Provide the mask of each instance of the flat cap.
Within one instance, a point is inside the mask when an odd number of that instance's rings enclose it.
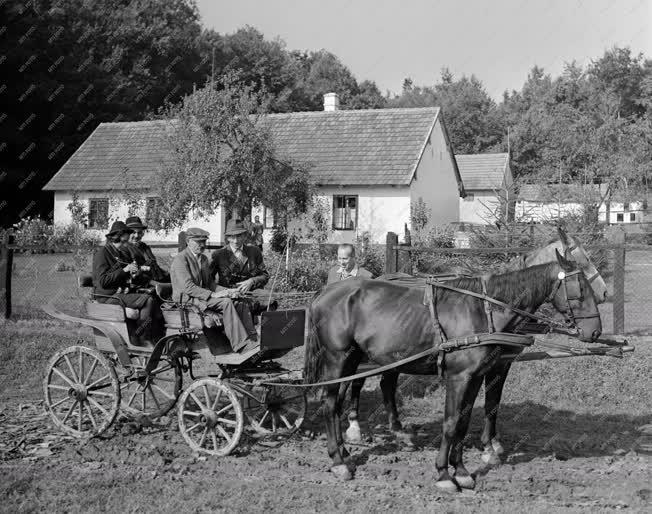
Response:
[[[186,239],[201,239],[205,240],[209,238],[209,232],[200,228],[196,227],[191,227],[186,230]]]

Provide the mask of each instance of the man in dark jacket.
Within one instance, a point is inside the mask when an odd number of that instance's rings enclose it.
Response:
[[[145,231],[148,227],[144,224],[138,216],[127,217],[125,223],[127,227],[132,230],[127,248],[133,258],[141,269],[143,285],[147,286],[151,281],[169,283],[170,281],[170,274],[160,267],[150,247],[142,241]]]
[[[244,245],[245,237],[248,231],[244,224],[241,220],[230,220],[227,224],[225,234],[228,245],[213,253],[210,271],[216,278],[219,285],[228,288],[237,288],[242,294],[265,286],[269,279],[269,275],[265,267],[260,249],[254,246]]]

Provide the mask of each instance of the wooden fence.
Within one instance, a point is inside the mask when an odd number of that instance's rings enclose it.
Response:
[[[386,238],[386,250],[385,273],[394,273],[408,266],[407,272],[412,274],[411,263],[411,255],[415,253],[426,253],[444,255],[464,255],[519,254],[526,253],[534,249],[534,247],[508,247],[471,248],[414,247],[409,244],[399,244],[397,233],[388,232]],[[611,238],[612,243],[587,246],[587,250],[596,249],[604,249],[613,250],[614,254],[613,294],[611,299],[613,303],[613,330],[615,334],[623,334],[625,330],[625,262],[626,250],[644,249],[650,251],[651,247],[644,245],[626,245],[626,233],[622,231],[615,231]]]

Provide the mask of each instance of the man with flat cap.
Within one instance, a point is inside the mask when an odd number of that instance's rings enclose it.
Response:
[[[237,298],[241,293],[236,289],[222,287],[215,284],[215,276],[210,269],[208,259],[204,254],[209,233],[203,229],[193,227],[186,230],[187,248],[180,252],[174,259],[171,266],[171,277],[173,292],[173,300],[180,302],[190,302],[199,307],[201,311],[213,311],[221,313],[225,332],[234,352],[247,352],[258,347],[256,330],[249,310],[239,302],[233,302],[231,298]]]
[[[225,234],[228,244],[214,253],[210,267],[212,274],[218,276],[219,285],[228,288],[235,288],[243,294],[265,286],[269,279],[269,275],[264,264],[261,250],[257,247],[243,244],[249,231],[243,221],[233,219],[228,221]]]

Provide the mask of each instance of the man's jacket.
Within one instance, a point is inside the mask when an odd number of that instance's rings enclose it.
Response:
[[[217,276],[219,285],[228,288],[235,288],[237,283],[251,278],[254,282],[252,289],[261,288],[269,281],[269,275],[263,262],[262,252],[257,247],[244,245],[242,250],[244,257],[242,262],[238,259],[228,245],[213,253],[210,268],[212,276]]]

